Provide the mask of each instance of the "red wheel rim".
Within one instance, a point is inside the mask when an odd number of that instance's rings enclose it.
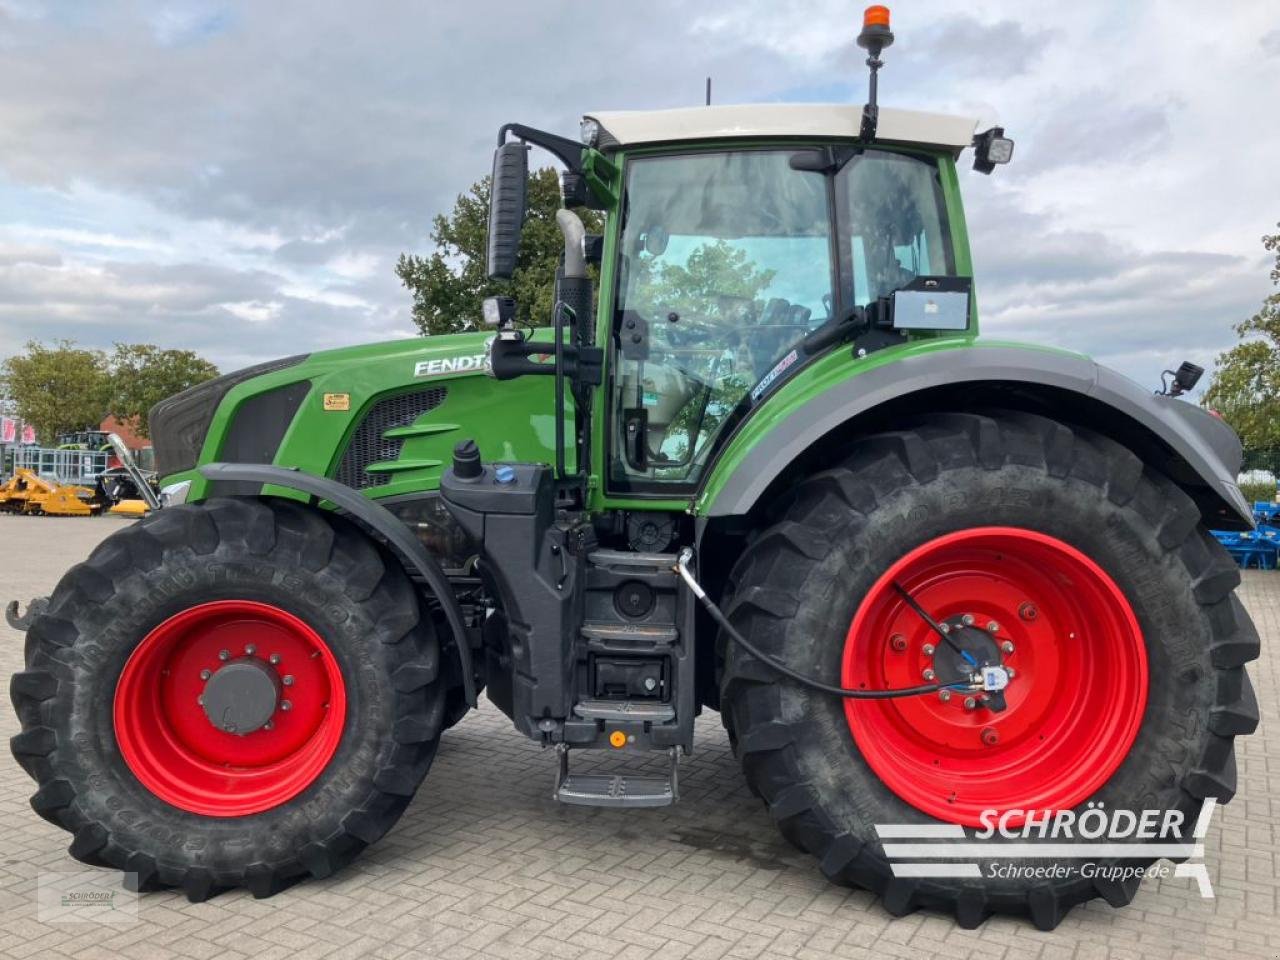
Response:
[[[902,599],[893,584],[901,584],[936,621],[958,620],[967,614],[999,644],[1013,645],[1001,658],[1012,671],[1004,712],[966,708],[964,693],[934,694],[888,700],[845,700],[846,718],[859,751],[882,781],[905,802],[938,819],[978,827],[983,810],[1068,810],[1083,801],[1107,781],[1124,760],[1138,732],[1147,698],[1148,678],[1145,648],[1137,619],[1119,587],[1094,561],[1061,540],[1025,528],[985,527],[959,531],[925,543],[898,560],[871,588],[855,614],[843,648],[842,681],[845,686],[874,689],[920,685],[934,661],[926,646],[943,642]],[[1021,824],[1023,816],[1010,815],[1011,826]]]
[[[198,814],[229,817],[250,815],[276,807],[300,793],[317,778],[337,749],[345,723],[346,699],[341,669],[325,641],[302,620],[279,608],[255,601],[231,600],[200,604],[171,617],[150,632],[128,658],[117,684],[113,712],[116,738],[127,766],[148,790],[171,805]],[[228,663],[247,663],[278,678],[277,699],[268,724],[242,735],[224,731],[212,723],[201,704],[210,680]]]

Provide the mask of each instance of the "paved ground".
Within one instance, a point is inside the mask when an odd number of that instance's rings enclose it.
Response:
[[[932,914],[893,920],[864,893],[835,888],[778,836],[760,805],[748,794],[714,713],[700,720],[696,755],[681,766],[682,802],[669,809],[628,814],[559,806],[550,799],[554,758],[516,735],[505,718],[487,705],[448,734],[423,789],[395,831],[335,879],[303,884],[264,902],[236,892],[196,906],[169,892],[142,896],[136,921],[118,925],[37,921],[38,880],[79,868],[64,852],[69,838],[34,815],[27,804],[32,785],[5,749],[0,757],[0,955],[15,957],[127,957],[256,958],[441,956],[518,958],[923,957],[1029,960],[1033,958],[1280,957],[1279,881],[1280,737],[1266,735],[1280,720],[1277,644],[1280,639],[1280,573],[1249,573],[1243,595],[1264,636],[1263,659],[1251,669],[1263,711],[1263,731],[1239,744],[1240,792],[1207,836],[1207,860],[1218,898],[1204,901],[1183,878],[1146,883],[1131,908],[1115,911],[1099,901],[1074,911],[1054,933],[1039,933],[1027,923],[998,918],[971,932]],[[0,599],[48,593],[60,573],[123,520],[0,517]],[[21,664],[21,637],[0,625],[0,674],[6,677]],[[0,732],[7,742],[17,725],[7,702],[0,710]]]

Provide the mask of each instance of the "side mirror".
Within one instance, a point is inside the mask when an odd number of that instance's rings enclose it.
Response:
[[[490,209],[488,236],[488,274],[491,279],[510,279],[515,271],[526,207],[526,197],[528,170],[528,146],[518,140],[500,145],[495,152],[491,184]]]
[[[972,279],[968,277],[919,276],[892,294],[892,327],[896,330],[931,330],[964,331],[969,326]]]

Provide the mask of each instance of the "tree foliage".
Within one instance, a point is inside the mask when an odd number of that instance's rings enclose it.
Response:
[[[517,299],[517,320],[528,325],[544,326],[550,323],[555,275],[564,239],[555,223],[555,211],[562,205],[559,178],[554,168],[534,170],[528,179],[527,210],[516,268],[511,281],[494,281],[487,278],[486,265],[490,177],[484,177],[457,198],[451,214],[435,216],[431,238],[437,249],[427,257],[402,253],[395,273],[413,297],[412,313],[415,324],[426,335],[475,330],[482,326],[481,303],[486,296],[508,294]],[[589,233],[601,231],[601,217],[593,211],[577,210]]]
[[[723,240],[702,243],[691,252],[683,264],[676,261],[653,261],[643,256],[634,261],[637,275],[634,291],[628,296],[631,303],[649,307],[649,311],[672,311],[695,320],[739,320],[744,305],[751,304],[756,315],[764,305],[756,302],[775,277],[775,270],[758,268],[746,251]]]
[[[155,404],[172,395],[219,375],[218,368],[191,350],[162,349],[152,344],[117,344],[110,361],[111,387],[110,413],[121,421],[130,422],[140,436],[149,437],[148,413]]]
[[[217,367],[188,350],[164,350],[149,344],[117,344],[113,353],[81,347],[66,339],[49,345],[29,340],[23,354],[9,358],[0,369],[0,381],[17,417],[33,426],[40,443],[53,444],[61,434],[96,428],[108,414],[130,423],[141,436],[148,436],[147,414],[151,406],[168,396],[218,375]]]
[[[1203,398],[1204,405],[1216,409],[1240,436],[1246,452],[1255,454],[1273,451],[1280,452],[1280,291],[1265,299],[1258,313],[1236,325],[1235,330],[1241,341],[1217,358],[1212,383]],[[1275,253],[1276,259],[1270,277],[1274,285],[1280,286],[1280,232],[1261,238],[1266,251]]]
[[[25,354],[12,357],[4,362],[2,374],[5,389],[18,418],[34,427],[39,442],[52,444],[60,434],[98,426],[108,409],[111,393],[111,385],[107,357],[103,351],[77,347],[72,341],[60,340],[48,346],[36,341],[29,341],[25,346]]]

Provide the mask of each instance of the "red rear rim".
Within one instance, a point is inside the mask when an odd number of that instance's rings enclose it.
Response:
[[[859,750],[882,781],[907,803],[941,820],[976,826],[983,810],[1068,810],[1083,801],[1107,781],[1124,760],[1140,727],[1149,685],[1145,647],[1135,614],[1117,585],[1097,564],[1068,544],[1038,532],[1010,527],[984,527],[959,531],[925,543],[900,559],[875,583],[856,612],[844,645],[842,684],[867,689],[914,686],[929,682],[926,672],[951,653],[938,635],[907,605],[893,584],[901,584],[938,623],[971,624],[987,635],[963,634],[995,648],[1013,675],[1005,691],[1006,709],[997,713],[960,691],[878,701],[845,700],[846,718]],[[1012,826],[1024,818],[1012,814]]]
[[[171,617],[148,634],[130,656],[119,678],[114,699],[114,728],[121,753],[130,770],[148,790],[175,807],[198,814],[229,817],[250,815],[276,807],[297,795],[315,780],[336,751],[345,722],[346,700],[341,670],[327,644],[306,623],[280,608],[254,601],[228,600],[200,604]],[[260,727],[230,733],[209,719],[204,703],[221,702],[229,683],[228,666],[257,681],[256,694],[267,697]]]

